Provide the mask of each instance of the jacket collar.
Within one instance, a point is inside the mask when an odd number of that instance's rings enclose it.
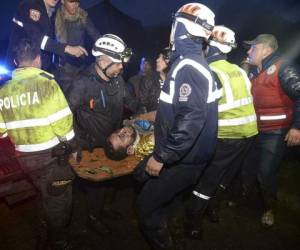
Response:
[[[277,50],[276,52],[274,52],[264,59],[262,61],[262,70],[260,71],[263,71],[269,68],[269,67],[280,59],[280,54]]]

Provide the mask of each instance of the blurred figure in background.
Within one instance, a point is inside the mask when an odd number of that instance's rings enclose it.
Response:
[[[146,113],[157,110],[158,105],[158,101],[161,89],[163,86],[167,73],[169,69],[170,52],[171,52],[169,48],[166,48],[161,51],[156,61],[156,71],[151,74],[145,75],[141,80],[139,88],[139,96],[138,100],[139,100],[141,106],[145,107],[145,111]]]
[[[17,10],[12,19],[13,23],[7,53],[7,62],[12,68],[18,66],[13,53],[13,49],[22,38],[29,38],[36,41],[39,44],[41,51],[42,68],[48,70],[53,70],[52,58],[54,54],[61,56],[63,56],[67,54],[76,57],[80,57],[87,54],[87,51],[82,47],[77,45],[73,46],[66,43],[62,43],[55,40],[54,28],[55,12],[55,8],[59,0],[21,0],[17,9]]]
[[[100,35],[89,17],[87,12],[80,7],[80,0],[62,0],[60,6],[57,11],[55,21],[55,35],[58,41],[63,44],[69,44],[73,46],[80,46],[85,47],[86,36],[90,37],[94,43]],[[56,78],[58,82],[64,91],[72,82],[72,77],[85,67],[87,63],[87,58],[85,54],[80,57],[75,57],[67,55],[59,56],[59,67],[56,73]]]

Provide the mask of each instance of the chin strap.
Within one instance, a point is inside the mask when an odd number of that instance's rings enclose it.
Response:
[[[116,77],[111,77],[107,75],[107,71],[111,66],[115,64],[116,63],[112,62],[107,66],[103,69],[101,67],[98,63],[97,61],[96,64],[96,65],[99,69],[108,79],[112,79]]]

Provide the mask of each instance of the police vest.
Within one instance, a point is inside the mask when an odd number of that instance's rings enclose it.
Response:
[[[286,128],[290,126],[292,120],[293,108],[294,104],[292,100],[285,94],[280,85],[279,75],[278,77],[279,68],[282,62],[283,61],[279,60],[268,68],[262,72],[254,79],[252,79],[252,92],[254,100],[255,109],[257,114],[258,120],[258,125],[259,131],[265,131],[277,129]]]
[[[236,65],[230,63],[225,60],[220,60],[210,64],[211,69],[216,73],[222,85],[223,97],[219,100],[218,111],[218,138],[246,138],[257,134],[257,130],[256,117],[251,94],[251,83],[244,71]]]
[[[29,67],[16,69],[13,73],[12,78],[0,90],[0,136],[4,137],[8,135],[16,147],[16,150],[22,152],[34,152],[51,148],[56,145],[62,140],[69,140],[74,137],[73,126],[73,119],[71,111],[65,98],[57,83],[51,75],[46,72],[36,68]]]

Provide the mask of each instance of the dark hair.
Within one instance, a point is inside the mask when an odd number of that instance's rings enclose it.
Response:
[[[104,148],[104,152],[107,157],[112,160],[119,161],[124,159],[128,156],[127,152],[127,148],[125,147],[118,147],[118,149],[114,149],[113,145],[112,144],[109,140],[109,138],[108,138],[105,143]]]
[[[40,49],[36,42],[33,41],[33,40],[26,38],[22,38],[18,43],[13,49],[13,51],[14,57],[17,63],[19,64],[23,62],[29,61],[33,61],[39,54],[40,56]]]
[[[163,56],[164,60],[170,60],[171,51],[170,47],[165,47],[167,48],[162,49],[161,53]]]

